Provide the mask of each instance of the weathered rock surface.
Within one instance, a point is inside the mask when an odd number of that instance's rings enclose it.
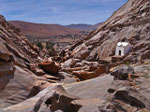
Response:
[[[37,94],[37,95],[22,102],[18,104],[7,107],[2,110],[5,112],[5,111],[8,112],[30,112],[35,109],[34,108],[34,107],[38,101],[39,101],[41,97],[44,97],[48,92],[49,94],[51,90],[53,94],[56,90],[57,89],[59,89],[57,87],[58,83],[57,85],[53,85],[49,86],[42,91]]]
[[[135,74],[134,69],[133,67],[129,66],[125,66],[121,67],[117,69],[111,73],[109,74],[115,77],[114,78],[114,79],[127,80],[129,78],[129,74],[131,76]]]
[[[142,76],[132,80],[133,81],[123,80],[114,80],[112,76],[108,75],[107,76],[99,77],[92,79],[76,83],[69,84],[60,86],[60,83],[57,87],[55,83],[55,85],[52,85],[48,87],[35,96],[31,98],[16,105],[10,106],[6,108],[4,108],[2,112],[31,112],[29,111],[36,112],[69,112],[82,112],[134,112],[149,112],[150,110],[150,96],[149,91],[150,93],[149,85],[150,87],[150,81],[149,83],[150,78]],[[146,74],[148,69],[149,65],[150,64],[145,64],[147,65],[139,65],[134,67],[137,74],[141,72],[139,69],[144,70]]]
[[[45,80],[39,80],[39,76],[38,78],[30,69],[30,63],[38,63],[39,61],[38,57],[43,57],[43,54],[39,51],[37,47],[30,43],[26,38],[22,36],[19,30],[10,24],[5,20],[3,16],[0,15],[0,108],[16,104],[23,101],[24,100],[35,95],[42,89],[42,85],[43,85],[48,82]],[[39,87],[39,90],[34,90],[35,86]],[[38,73],[41,72],[37,70]],[[35,92],[32,91],[37,91]]]
[[[111,83],[113,79],[111,76],[107,76],[109,77],[103,77],[101,80],[101,77],[87,81],[74,84],[69,87],[70,83],[69,85],[63,87],[67,90],[67,93],[60,85],[56,86],[50,86],[45,89],[35,96],[25,101],[13,106],[10,106],[4,109],[6,112],[11,112],[15,111],[24,112],[33,110],[33,112],[58,112],[56,111],[65,112],[74,112],[85,112],[85,111],[89,112],[94,112],[99,110],[99,106],[103,103],[104,103],[104,100],[98,99],[101,98],[105,99],[104,96],[106,96],[107,90],[110,86]],[[71,90],[72,86],[75,86],[74,90],[77,90],[79,93],[77,95]],[[94,92],[94,87],[98,87],[97,88]],[[98,83],[96,82],[103,81],[102,83]],[[85,91],[81,91],[82,88]],[[86,85],[88,86],[83,86],[83,84]],[[73,92],[69,92],[68,90],[72,91]],[[102,89],[106,88],[105,90]],[[108,80],[108,82],[105,81]],[[95,85],[96,83],[98,84],[96,85]],[[74,95],[69,95],[72,94]]]
[[[59,72],[58,77],[62,78],[61,79],[60,83],[61,82],[65,84],[70,84],[76,82],[78,82],[80,80],[76,77],[75,77],[72,75],[68,73],[64,72]]]
[[[83,80],[85,80],[89,79],[94,78],[101,75],[102,74],[107,72],[107,66],[102,64],[99,64],[99,63],[95,61],[96,62],[90,62],[82,60],[82,61],[78,59],[72,59],[72,58],[68,60],[63,63],[62,64],[62,71],[64,71],[68,73],[70,73],[75,76],[76,76],[80,79]]]
[[[59,64],[56,62],[50,59],[48,59],[44,61],[39,64],[39,67],[44,70],[44,71],[48,73],[57,74],[61,68]]]
[[[106,67],[105,65],[99,65],[95,70],[91,70],[92,67],[90,67],[84,71],[84,70],[77,71],[73,71],[72,74],[76,76],[80,79],[82,80],[86,80],[89,79],[94,78],[101,75],[102,74],[107,72]]]
[[[1,82],[0,89],[0,107],[7,106],[14,104],[16,104],[28,98],[29,93],[30,95],[30,91],[36,84],[36,78],[33,73],[26,69],[23,70],[23,69],[17,66],[15,66],[15,68],[14,72],[10,74],[11,73],[8,73],[0,77],[0,84]]]
[[[90,33],[85,39],[81,40],[80,40],[74,45],[65,53],[64,54],[68,55],[68,53],[71,53],[70,57],[76,57],[74,58],[84,59],[92,61],[104,59],[115,54],[115,50],[116,44],[120,41],[124,40],[127,41],[133,45],[133,51],[128,54],[132,57],[128,57],[129,62],[130,61],[137,62],[142,59],[142,60],[149,59],[150,40],[150,36],[149,11],[149,1],[147,0],[129,0],[129,1],[116,11],[113,14],[113,15],[96,30]],[[133,61],[132,53],[134,53],[137,55],[134,55],[134,59]],[[82,54],[86,54],[84,55],[82,57]],[[137,59],[137,61],[134,60]]]
[[[150,82],[149,84],[150,76],[146,73],[149,73],[149,64],[145,65],[140,65],[136,66],[134,71],[139,77],[135,79],[131,79],[130,81],[126,80],[113,80],[113,77],[109,76],[110,75],[106,76],[100,77],[93,79],[81,82],[68,85],[65,86],[65,88],[68,92],[81,98],[82,99],[93,98],[97,98],[105,101],[102,101],[102,103],[99,103],[99,111],[97,112],[105,111],[107,112],[112,111],[116,112],[123,111],[129,112],[130,110],[131,112],[138,111],[146,111],[146,112],[150,111],[149,107],[150,103],[150,99],[149,88]],[[140,75],[141,72],[148,75]],[[130,73],[133,72],[131,69]],[[141,71],[146,71],[144,72]]]
[[[89,98],[98,98],[103,100],[104,99],[107,97],[107,92],[108,88],[110,88],[113,81],[113,77],[108,75],[106,76],[99,77],[92,79],[80,82],[78,82],[66,85],[64,87],[66,90],[68,92],[79,97],[84,99],[84,98],[88,99]]]
[[[34,68],[33,70],[38,76],[32,73],[30,64],[38,61],[38,53],[41,57],[39,50],[19,34],[19,30],[14,28],[13,26],[6,22],[4,18],[0,15],[0,36],[3,38],[0,38],[0,67],[3,69],[0,69],[0,111],[3,112],[70,112],[139,112],[150,112],[150,68],[150,62],[146,60],[149,59],[150,37],[148,18],[149,12],[149,4],[148,0],[130,0],[118,10],[105,22],[96,30],[93,32],[86,38],[78,42],[69,49],[64,50],[60,55],[63,56],[62,70],[60,74],[60,65],[50,59],[46,60],[41,67],[43,71],[39,68]],[[140,60],[143,65],[132,65],[131,69],[126,68],[122,69],[120,68],[105,76],[97,77],[101,74],[107,72],[107,66],[102,65],[95,61],[114,55],[115,47],[116,42],[126,40],[134,45],[133,51],[122,61],[126,60],[135,62]],[[74,82],[74,77],[69,77],[70,74],[77,76],[82,80],[89,79],[85,81],[68,84],[59,83],[55,84],[47,84],[47,82],[56,82],[61,79],[57,78],[58,75],[64,82],[67,76],[66,82]],[[139,77],[135,78],[131,78],[131,80],[119,80],[122,79],[127,79],[127,75],[134,72]],[[120,74],[118,80],[114,80],[112,76],[116,76],[116,72]],[[47,72],[57,74],[55,77],[42,72]]]
[[[42,112],[47,112],[49,111],[54,112],[59,110],[60,111],[65,112],[70,111],[68,112],[76,111],[73,109],[77,109],[77,106],[79,105],[75,105],[71,104],[72,101],[78,99],[78,97],[73,96],[67,93],[63,88],[64,87],[58,86],[57,85],[56,90],[54,89],[51,91],[50,91],[47,93],[42,97],[40,99],[37,103],[34,108],[34,112],[39,112],[44,111]],[[80,108],[80,105],[79,106]]]

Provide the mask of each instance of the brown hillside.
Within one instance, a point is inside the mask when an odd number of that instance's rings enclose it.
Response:
[[[20,29],[21,29],[22,33],[25,35],[33,37],[49,37],[54,36],[65,35],[69,34],[76,35],[80,35],[80,32],[79,31],[68,28],[65,27],[60,25],[54,24],[40,24],[27,22],[19,21],[10,21],[9,23],[13,24],[15,26]]]

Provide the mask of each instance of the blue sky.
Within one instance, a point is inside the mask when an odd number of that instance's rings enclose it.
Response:
[[[72,24],[83,23],[90,24],[94,24],[105,21],[107,18],[111,16],[113,12],[123,5],[128,0],[0,0],[0,14],[4,15],[7,20],[19,20],[32,22],[39,23],[59,24],[65,25]]]

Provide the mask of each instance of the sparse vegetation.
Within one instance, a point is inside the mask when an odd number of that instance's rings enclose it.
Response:
[[[46,49],[48,50],[52,49],[50,50],[54,49],[54,47],[53,49],[54,43],[49,41],[47,42],[46,43]]]
[[[41,49],[43,49],[43,46],[41,42],[37,42],[36,45]]]
[[[121,64],[129,66],[130,64],[130,62],[129,61],[125,61]]]
[[[46,43],[46,48],[48,52],[49,56],[53,56],[56,55],[56,50],[55,52],[54,46],[55,44],[53,42],[49,41],[47,42]]]

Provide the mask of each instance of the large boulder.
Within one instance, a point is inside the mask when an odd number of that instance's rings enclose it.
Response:
[[[52,93],[56,90],[57,86],[55,85],[49,85],[49,86],[37,94],[37,95],[30,98],[22,102],[15,105],[9,106],[3,109],[0,109],[1,112],[5,111],[8,112],[32,112],[33,109],[34,111],[34,107],[38,101],[41,102],[39,100],[40,98],[45,96],[47,93],[51,94]],[[43,101],[42,99],[41,103]]]
[[[135,89],[131,88],[123,87],[124,88],[120,88],[117,90],[116,91],[114,95],[115,98],[117,99],[128,103],[132,106],[134,106],[138,108],[148,108],[150,111],[150,101]]]
[[[128,75],[133,75],[134,73],[134,68],[130,66],[124,66],[122,67],[121,67],[110,73],[110,75],[114,76],[115,79],[126,80],[128,79]]]
[[[49,86],[40,92],[35,96],[24,101],[15,105],[4,108],[2,112],[37,112],[86,112],[84,111],[90,112],[94,112],[99,110],[99,106],[105,101],[102,100],[104,100],[107,93],[107,89],[111,87],[111,83],[113,80],[114,79],[110,76],[104,76],[106,77],[101,77],[87,81],[82,82],[63,85],[63,87],[59,84],[54,84]]]
[[[53,89],[54,90],[48,92],[42,97],[41,97],[34,107],[33,112],[54,112],[58,111],[62,112],[60,111],[65,112],[74,112],[74,108],[77,108],[78,105],[75,105],[71,104],[72,101],[78,99],[78,97],[73,96],[66,92],[62,86],[57,86],[57,87]]]
[[[11,74],[13,74],[15,70],[14,65],[14,63],[12,61],[14,60],[12,55],[10,53],[6,48],[5,46],[0,46],[0,77],[4,75]]]
[[[62,86],[58,85],[57,86],[53,85],[55,86],[50,86],[45,89],[39,93],[39,94],[31,98],[16,105],[7,107],[8,108],[4,108],[2,112],[32,112],[30,111],[35,112],[94,112],[99,110],[99,106],[101,106],[104,102],[104,100],[101,100],[97,98],[93,98],[81,99],[80,98],[70,94],[71,93],[66,92]]]
[[[44,71],[48,73],[57,74],[61,68],[59,64],[56,62],[50,59],[48,59],[44,61],[39,64],[39,67],[44,70]]]
[[[27,99],[29,94],[30,94],[31,89],[37,84],[36,79],[37,78],[33,73],[26,69],[24,70],[18,66],[14,66],[15,69],[12,72],[9,72],[9,68],[5,74],[3,73],[5,75],[0,76],[0,103],[1,101],[0,106],[0,108],[19,103],[20,102]],[[10,70],[11,71],[11,67]]]
[[[149,92],[150,92],[149,88],[150,82],[149,84],[149,80],[146,79],[141,77],[142,78],[138,78],[131,82],[132,81],[124,80],[126,81],[118,80],[114,80],[111,86],[108,90],[109,96],[108,98],[109,100],[116,109],[122,108],[122,110],[129,112],[129,111],[134,112],[134,111],[139,112],[149,112],[150,110],[150,97]]]

